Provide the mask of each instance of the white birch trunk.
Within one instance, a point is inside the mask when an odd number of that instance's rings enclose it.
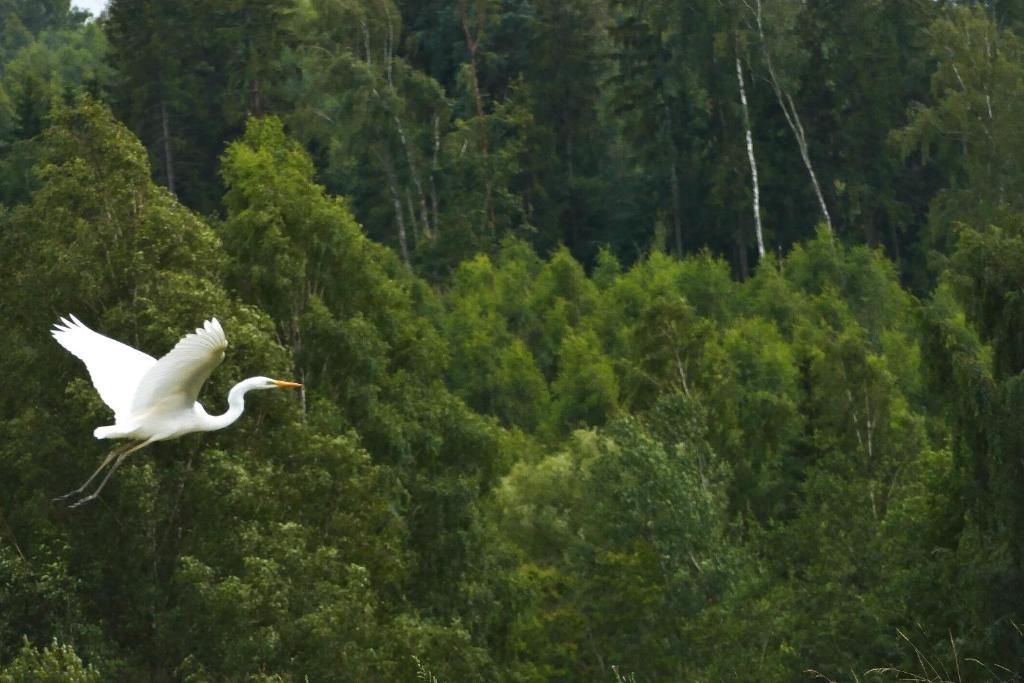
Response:
[[[393,205],[398,233],[400,250],[405,266],[411,268],[411,262],[409,253],[408,238],[404,218],[404,213],[401,200],[401,196],[393,163],[388,154],[383,152],[380,156],[388,181],[389,190],[392,196]]]
[[[756,0],[755,16],[758,34],[773,91],[789,126],[796,139],[803,162],[808,173],[830,236],[834,235],[830,214],[810,158],[807,140],[799,115],[791,96],[783,91],[774,69],[770,51],[763,29],[761,0]]]
[[[758,250],[759,262],[765,258],[765,251],[760,206],[760,200],[759,181],[747,99],[740,57],[736,55],[736,70],[744,121],[747,153],[751,173],[753,198],[752,205]]]
[[[431,169],[429,176],[431,207],[432,215],[433,219],[432,224],[435,230],[440,231],[439,219],[438,197],[435,180],[435,176],[439,173],[439,155],[441,143],[440,138],[439,121],[439,117],[436,113],[433,118],[433,149]]]

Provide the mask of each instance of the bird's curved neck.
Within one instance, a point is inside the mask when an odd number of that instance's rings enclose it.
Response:
[[[207,415],[204,424],[205,431],[213,431],[225,428],[234,423],[244,413],[244,395],[261,383],[259,378],[250,378],[234,385],[228,395],[228,410],[221,415]]]

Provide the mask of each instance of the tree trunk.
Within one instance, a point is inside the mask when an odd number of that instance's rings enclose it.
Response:
[[[479,138],[481,154],[484,164],[484,213],[487,218],[490,234],[494,234],[494,214],[492,204],[492,188],[488,162],[489,156],[489,138],[484,118],[485,114],[479,80],[477,61],[477,54],[485,20],[481,17],[477,17],[475,32],[471,31],[469,14],[466,4],[466,0],[459,0],[458,4],[461,23],[470,57],[469,64],[472,92],[476,114],[479,124]]]
[[[783,111],[787,123],[796,139],[802,160],[808,173],[825,222],[831,238],[834,232],[829,211],[811,161],[805,132],[793,99],[782,87],[775,72],[769,47],[764,34],[762,16],[762,5],[761,0],[755,0],[756,4],[754,9],[757,29],[765,62],[769,73],[769,79],[778,102]]]
[[[412,151],[400,119],[396,113],[393,119],[406,160],[417,194],[424,238],[432,239],[433,235],[426,197],[420,177],[418,168]],[[411,219],[415,221],[416,215],[413,210]],[[393,85],[389,86],[393,89]]]
[[[432,238],[432,229],[428,212],[426,198],[415,158],[400,118],[397,113],[392,113],[392,119],[408,165],[410,174],[417,192],[422,224],[422,233],[426,239]],[[390,13],[385,4],[384,9],[387,20],[388,30],[384,56],[385,64],[385,76],[391,96],[395,99],[399,99],[399,95],[394,85],[393,76],[394,25]],[[416,232],[416,213],[410,210],[410,219]]]
[[[681,203],[681,194],[679,181],[678,162],[679,155],[673,135],[673,118],[670,106],[665,105],[665,119],[667,131],[668,148],[670,156],[670,190],[672,205],[673,237],[675,252],[678,259],[683,257]]]
[[[759,262],[765,258],[765,251],[759,198],[760,196],[758,174],[745,86],[740,58],[737,53],[735,62],[744,122],[747,154],[751,173],[753,197],[752,201]],[[746,271],[746,258],[744,252],[743,256],[744,266],[742,270]]]
[[[259,117],[263,115],[262,96],[259,78],[254,76],[251,82],[250,94],[249,113],[254,116]]]
[[[173,154],[170,133],[169,119],[166,107],[166,100],[161,96],[160,105],[161,124],[162,134],[162,143],[164,154],[164,165],[167,187],[171,194],[175,194],[174,168],[173,161]]]
[[[440,140],[440,134],[439,117],[436,113],[433,118],[433,141],[434,139],[431,169],[429,176],[432,219],[432,224],[435,230],[439,232],[440,228],[439,221],[439,205],[435,179],[438,174],[440,169],[439,162],[439,154],[441,145]]]
[[[409,253],[408,240],[404,218],[404,213],[401,201],[401,196],[393,163],[388,154],[382,152],[380,156],[388,181],[389,190],[392,196],[393,205],[398,233],[400,250],[405,266],[411,268],[411,262]]]
[[[902,262],[899,235],[895,221],[889,220],[892,250],[891,255],[897,266],[897,271],[902,271],[903,266]]]
[[[670,173],[671,191],[673,208],[672,212],[673,222],[673,228],[675,251],[678,258],[682,258],[683,254],[681,216],[681,201],[677,165],[677,161],[674,155],[671,162]]]

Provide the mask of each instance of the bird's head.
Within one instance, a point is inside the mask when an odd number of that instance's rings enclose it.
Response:
[[[254,384],[251,388],[259,390],[266,389],[278,389],[299,388],[303,386],[302,384],[294,382],[282,380],[278,380],[265,377],[257,377],[252,380]]]

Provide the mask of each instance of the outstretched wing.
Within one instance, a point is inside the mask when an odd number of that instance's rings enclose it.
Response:
[[[197,328],[196,332],[183,337],[173,349],[153,364],[141,379],[131,402],[131,413],[135,415],[146,413],[158,406],[162,411],[191,410],[198,397],[199,391],[212,372],[223,360],[228,343],[220,323],[214,318],[205,322],[203,328]]]
[[[91,330],[71,314],[69,319],[62,317],[52,330],[52,335],[56,341],[85,364],[95,388],[103,401],[115,412],[115,422],[130,413],[132,400],[141,379],[147,371],[157,363],[156,359],[127,345]]]

